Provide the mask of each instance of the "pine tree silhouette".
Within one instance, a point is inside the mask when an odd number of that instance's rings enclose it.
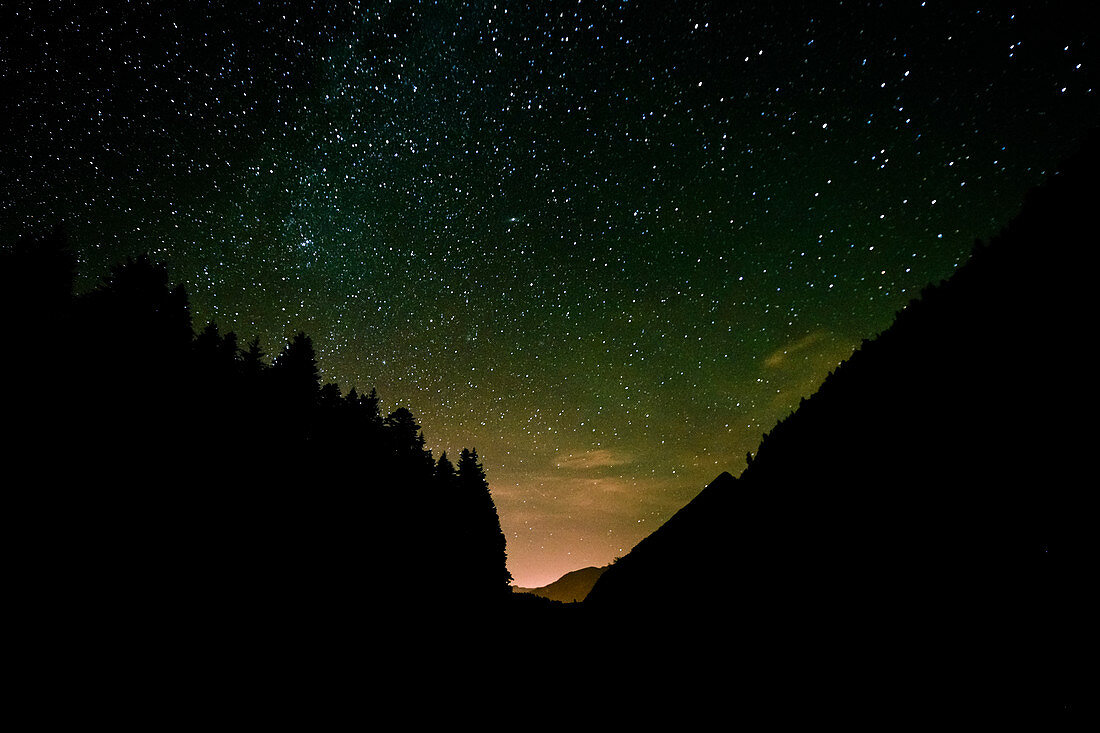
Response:
[[[441,455],[436,464],[435,473],[435,482],[440,493],[450,493],[456,491],[458,480],[458,475],[454,466],[448,458],[445,450]]]
[[[479,596],[488,598],[508,592],[512,578],[507,568],[506,542],[484,470],[475,449],[463,449],[457,466],[459,496],[456,517],[460,525],[459,552],[466,559],[469,569],[469,585]]]
[[[315,352],[311,338],[303,332],[299,332],[284,347],[273,363],[270,371],[271,385],[275,393],[275,399],[284,407],[279,419],[281,440],[293,442],[308,437],[312,428],[313,412],[319,397],[321,380]]]

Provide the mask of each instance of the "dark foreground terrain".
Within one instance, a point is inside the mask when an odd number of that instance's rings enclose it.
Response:
[[[427,452],[411,413],[378,414],[376,400],[318,384],[309,343],[289,344],[270,366],[215,331],[193,337],[184,301],[153,269],[80,312],[97,316],[96,340],[58,304],[68,282],[6,282],[3,291],[41,296],[9,338],[4,362],[9,424],[18,430],[7,446],[7,536],[13,548],[8,594],[18,689],[45,719],[120,713],[149,722],[290,720],[291,708],[313,726],[353,707],[359,720],[396,710],[400,721],[512,720],[557,726],[663,724],[680,727],[772,723],[1012,723],[1071,724],[1084,702],[1086,599],[1096,571],[1087,558],[1092,368],[1085,349],[1092,335],[1097,152],[1095,137],[1030,197],[1019,216],[946,281],[928,288],[883,333],[863,343],[797,410],[768,433],[741,476],[721,475],[661,528],[600,576],[583,604],[566,604],[506,590],[503,538],[476,452],[465,450],[457,468]],[[112,310],[127,299],[144,304],[142,323],[117,321]],[[423,589],[423,567],[445,568],[447,588]]]

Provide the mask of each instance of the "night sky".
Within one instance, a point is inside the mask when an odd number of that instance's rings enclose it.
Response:
[[[748,451],[862,341],[888,326],[897,310],[966,259],[975,238],[988,238],[1016,212],[1024,196],[1098,122],[1092,23],[1055,3],[881,2],[570,2],[96,3],[74,2],[7,3],[0,12],[0,234],[4,243],[63,223],[77,252],[82,290],[127,256],[147,251],[188,289],[197,330],[210,320],[273,353],[298,329],[313,336],[325,380],[381,394],[385,413],[404,405],[418,417],[434,454],[474,446],[485,463],[517,585],[540,586],[575,568],[608,563],[648,535],[722,471],[740,474]]]

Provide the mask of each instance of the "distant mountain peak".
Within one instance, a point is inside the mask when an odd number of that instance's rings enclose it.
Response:
[[[514,588],[515,592],[527,593],[563,603],[579,602],[584,600],[598,579],[609,566],[596,567],[592,566],[569,572],[550,584],[537,588]]]

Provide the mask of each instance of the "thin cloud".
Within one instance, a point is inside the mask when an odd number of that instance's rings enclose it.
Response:
[[[812,349],[828,336],[825,331],[816,331],[792,343],[786,345],[768,355],[764,360],[765,367],[772,368],[782,368],[787,366],[792,357]]]
[[[554,465],[558,468],[574,470],[582,470],[611,467],[630,464],[634,459],[632,455],[623,451],[616,451],[608,449],[599,449],[581,453],[559,454],[555,460]]]

